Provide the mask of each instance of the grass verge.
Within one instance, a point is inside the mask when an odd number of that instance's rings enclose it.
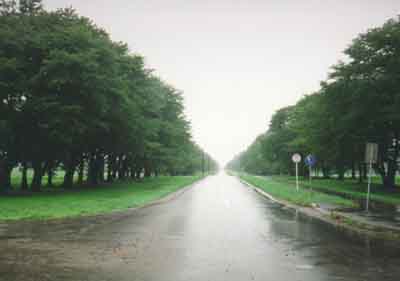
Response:
[[[357,180],[347,179],[343,181],[339,181],[335,179],[314,179],[310,182],[302,178],[300,180],[300,185],[305,188],[310,188],[317,189],[322,192],[324,191],[331,192],[344,195],[356,199],[365,199],[367,194],[367,183],[358,183]],[[400,204],[400,190],[396,192],[388,192],[384,190],[381,184],[373,184],[372,186],[370,198],[371,200],[384,203],[397,205]],[[288,184],[293,185],[295,184],[295,178],[287,176],[271,176],[272,180],[279,182]]]
[[[274,197],[299,205],[304,206],[311,206],[312,203],[325,203],[332,204],[344,207],[357,207],[356,203],[351,200],[345,199],[339,196],[325,194],[320,192],[307,190],[301,188],[297,192],[294,186],[290,184],[273,180],[250,175],[240,175],[241,179],[263,190]]]
[[[193,183],[201,178],[201,176],[177,176],[175,177],[162,177],[145,179],[143,182],[125,182],[111,184],[107,186],[97,187],[92,189],[88,188],[82,190],[59,192],[51,192],[35,194],[28,196],[0,197],[0,220],[41,219],[60,218],[99,214],[141,206],[165,196]]]

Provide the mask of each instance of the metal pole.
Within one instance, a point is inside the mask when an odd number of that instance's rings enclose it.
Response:
[[[310,164],[309,169],[309,183],[311,184],[312,177],[311,172],[312,174],[312,169]]]
[[[299,191],[298,175],[298,163],[296,163],[296,190]]]
[[[368,184],[368,188],[366,204],[366,212],[370,211],[369,210],[370,193],[371,180],[372,168],[372,160],[371,158],[369,165],[369,169]]]

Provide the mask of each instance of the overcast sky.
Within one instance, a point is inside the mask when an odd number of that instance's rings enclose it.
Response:
[[[128,43],[132,52],[137,52],[145,56],[148,67],[156,69],[159,76],[184,92],[186,113],[192,124],[194,140],[222,164],[244,149],[260,134],[267,130],[271,115],[278,109],[296,103],[303,95],[318,90],[320,81],[325,79],[330,67],[345,56],[341,53],[356,35],[370,28],[381,25],[388,19],[400,14],[400,0],[111,0],[44,0],[45,6],[51,9],[72,6],[82,15],[89,17],[111,34],[111,39]]]

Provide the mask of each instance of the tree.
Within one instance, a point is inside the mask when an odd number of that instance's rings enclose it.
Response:
[[[55,169],[63,169],[65,173],[63,187],[68,188],[73,185],[74,176],[78,170],[79,182],[83,183],[85,173],[87,182],[94,186],[100,182],[131,178],[140,179],[142,175],[149,176],[165,173],[173,175],[199,172],[202,168],[197,159],[205,153],[191,140],[190,125],[184,114],[182,93],[152,74],[146,67],[141,56],[131,54],[126,44],[113,42],[105,31],[86,18],[80,16],[72,9],[62,9],[50,12],[44,10],[40,0],[25,0],[18,3],[14,1],[0,1],[0,113],[0,188],[9,188],[12,169],[21,165],[24,176],[21,186],[27,187],[26,173],[29,166],[35,170],[31,186],[32,191],[40,191],[43,176],[47,173],[50,186]]]
[[[399,94],[400,82],[400,70],[398,66],[400,59],[400,17],[387,21],[382,27],[374,28],[363,34],[359,35],[345,51],[349,58],[349,62],[345,63],[341,62],[334,66],[327,82],[321,83],[321,89],[316,93],[303,97],[295,106],[281,109],[274,114],[269,129],[263,138],[262,144],[264,156],[264,160],[268,167],[272,167],[272,160],[279,165],[278,172],[290,172],[290,154],[296,151],[305,154],[312,153],[316,155],[325,177],[329,177],[330,170],[336,170],[339,179],[343,180],[345,171],[351,168],[353,179],[356,174],[356,165],[358,164],[360,182],[365,176],[364,150],[366,142],[375,142],[379,144],[379,153],[378,162],[375,167],[381,175],[384,186],[392,189],[395,185],[395,178],[400,156],[400,115],[398,111],[400,104]],[[255,164],[256,159],[248,160],[248,155],[253,148],[251,145],[248,150],[235,158],[234,162],[240,162],[240,166],[251,161]],[[239,167],[235,163],[230,166]]]
[[[19,0],[19,10],[21,14],[36,14],[43,11],[43,7],[42,0]],[[10,2],[13,3],[15,3],[15,1]]]
[[[400,103],[398,89],[400,85],[398,64],[400,57],[400,18],[388,20],[382,27],[372,29],[365,33],[360,35],[355,39],[350,47],[346,49],[345,53],[351,58],[350,62],[342,65],[336,69],[335,77],[342,77],[350,82],[353,86],[353,95],[356,107],[353,108],[364,118],[363,122],[365,141],[376,142],[379,144],[379,161],[377,168],[381,175],[385,186],[391,189],[395,184],[395,173],[398,168],[399,148],[398,142],[394,141],[400,139],[400,117],[398,110]]]

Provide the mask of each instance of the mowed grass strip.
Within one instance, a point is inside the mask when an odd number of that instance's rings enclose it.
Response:
[[[141,206],[163,197],[193,183],[201,178],[201,176],[176,176],[174,177],[161,177],[145,179],[143,182],[126,182],[116,183],[105,186],[61,192],[46,192],[25,196],[10,196],[0,197],[0,220],[41,219],[60,218],[99,214]]]
[[[338,194],[342,194],[355,199],[365,199],[367,195],[367,183],[358,183],[358,181],[356,180],[346,178],[343,182],[336,179],[313,179],[310,184],[309,179],[300,178],[300,185],[306,188],[310,188],[319,189],[321,192],[325,190],[329,192],[334,192]],[[378,180],[375,178],[374,185],[373,183],[370,196],[371,200],[384,203],[397,205],[400,204],[400,189],[397,191],[391,191],[389,192],[385,190],[382,184],[377,184]],[[295,177],[283,176],[273,176],[272,180],[288,184],[295,185]]]
[[[351,200],[345,199],[341,197],[332,195],[325,194],[320,192],[312,191],[300,188],[299,191],[296,191],[296,187],[290,184],[256,176],[248,175],[240,175],[241,179],[263,190],[274,197],[278,199],[282,199],[289,202],[299,205],[304,206],[311,206],[312,203],[325,203],[337,205],[345,207],[357,207],[356,203]]]

